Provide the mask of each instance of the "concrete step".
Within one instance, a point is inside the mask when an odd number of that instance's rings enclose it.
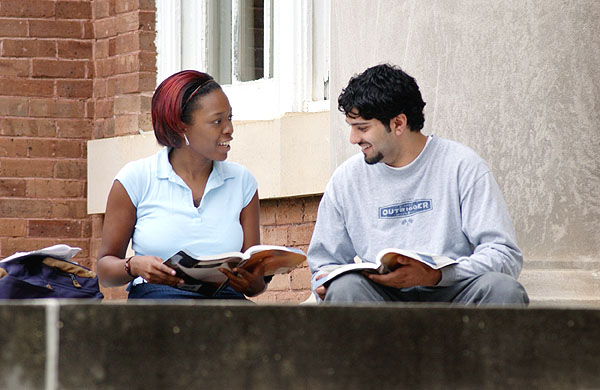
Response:
[[[600,307],[600,270],[592,268],[590,269],[576,269],[572,267],[563,269],[545,268],[530,268],[524,269],[520,276],[519,280],[525,287],[530,297],[532,303],[554,304],[561,305],[579,305]]]
[[[486,308],[399,304],[339,306],[292,305],[278,306],[220,302],[156,302],[92,304],[50,301],[0,303],[0,389],[178,389],[199,388],[252,390],[257,389],[468,389],[599,389],[600,383],[600,310],[578,309],[490,307]]]

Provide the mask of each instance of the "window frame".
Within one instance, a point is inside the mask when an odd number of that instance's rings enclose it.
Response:
[[[272,49],[264,51],[265,74],[273,76],[244,82],[233,79],[231,84],[226,84],[222,87],[231,101],[235,120],[261,120],[278,118],[289,112],[311,112],[329,110],[328,90],[329,74],[329,30],[330,0],[290,0],[282,1],[266,0],[271,6],[265,8],[265,19],[272,17],[272,27],[265,30],[265,47]],[[204,71],[209,68],[209,36],[210,0],[157,0],[157,82],[180,70],[192,68]],[[239,9],[241,0],[231,0],[233,9]]]

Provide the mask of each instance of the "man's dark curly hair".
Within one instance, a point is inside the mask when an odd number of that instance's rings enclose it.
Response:
[[[388,64],[381,64],[367,69],[361,74],[353,76],[338,98],[338,109],[348,117],[361,117],[368,120],[375,118],[383,123],[389,131],[389,124],[391,119],[402,113],[406,115],[408,125],[412,131],[420,131],[424,125],[424,118],[423,109],[426,103],[422,99],[420,91],[415,79],[398,67]]]

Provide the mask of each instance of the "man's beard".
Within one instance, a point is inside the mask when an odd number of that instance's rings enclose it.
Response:
[[[383,158],[384,157],[381,152],[378,152],[375,156],[368,158],[367,159],[366,155],[364,159],[367,164],[372,165],[377,163],[381,161]]]

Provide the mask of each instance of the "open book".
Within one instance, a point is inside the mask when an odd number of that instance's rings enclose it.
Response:
[[[263,263],[265,276],[289,272],[307,259],[305,254],[301,249],[271,245],[256,245],[249,248],[244,252],[231,252],[206,256],[196,256],[184,250],[179,251],[163,263],[176,270],[178,276],[186,282],[177,288],[193,291],[213,296],[226,285],[228,279],[218,268],[223,268],[231,271],[234,267],[243,268],[250,271],[259,265]]]
[[[333,279],[346,272],[359,271],[364,272],[384,274],[392,271],[400,266],[396,261],[396,256],[401,255],[412,258],[425,264],[434,269],[439,269],[449,265],[458,263],[457,261],[444,256],[425,254],[412,251],[393,248],[387,248],[378,252],[374,263],[369,262],[353,263],[323,267],[330,272],[316,281],[315,288],[320,286],[329,284]]]

